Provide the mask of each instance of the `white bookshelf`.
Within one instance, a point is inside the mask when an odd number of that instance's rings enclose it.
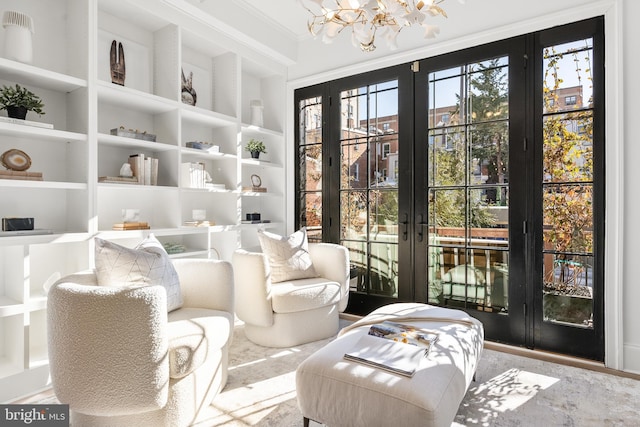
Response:
[[[156,0],[3,0],[3,10],[17,10],[32,16],[35,26],[33,64],[24,64],[0,57],[0,85],[22,84],[43,99],[46,114],[40,117],[30,111],[26,119],[53,124],[53,129],[0,122],[0,153],[13,148],[26,152],[32,160],[30,171],[43,172],[43,181],[0,180],[0,217],[35,217],[35,227],[51,230],[52,234],[0,237],[0,402],[7,402],[47,386],[48,372],[46,341],[46,295],[43,286],[57,277],[92,267],[95,235],[133,248],[152,231],[161,242],[182,245],[186,250],[171,257],[221,258],[229,260],[235,248],[256,246],[258,228],[285,233],[285,148],[284,125],[285,69],[228,37],[213,37],[221,31]],[[158,185],[123,184],[98,182],[98,176],[115,176],[131,154],[158,158]],[[189,188],[180,176],[181,163],[202,162],[217,188]],[[108,56],[112,39],[123,43],[126,69],[125,86],[111,83]],[[122,220],[121,210],[139,208],[141,221],[149,222],[151,230],[113,231],[111,225]],[[193,87],[198,95],[195,107],[181,102],[182,71],[193,74]],[[253,161],[243,147],[250,138],[263,139],[269,153]],[[111,135],[109,130],[120,127],[156,135],[156,142]],[[264,118],[263,127],[251,126],[250,102],[255,99],[263,100]],[[185,227],[195,209],[206,209],[209,227]],[[246,192],[252,174],[259,174],[268,193]],[[189,141],[207,142],[219,147],[217,153],[185,147]],[[243,224],[246,213],[259,211],[269,224]],[[0,50],[4,43],[4,31],[0,28]]]

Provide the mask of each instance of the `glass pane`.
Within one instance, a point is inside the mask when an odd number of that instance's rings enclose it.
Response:
[[[464,185],[465,181],[465,174],[466,152],[464,131],[464,127],[447,127],[434,129],[429,132],[430,149],[429,152],[429,181],[432,186],[441,186]]]
[[[452,77],[441,80],[434,80],[430,74],[429,85],[429,127],[431,128],[444,126],[461,123],[461,114],[464,119],[464,104],[461,110],[461,100],[464,101],[460,94],[465,94],[464,78],[461,76]]]
[[[371,178],[370,183],[370,187],[398,187],[398,163],[399,159],[397,134],[387,134],[373,140],[370,144],[371,161],[370,164],[372,169],[370,173]]]
[[[568,323],[589,328],[593,328],[593,256],[572,256],[552,254],[545,254],[544,259],[543,315],[545,321]]]
[[[313,230],[321,230],[322,226],[322,192],[304,192],[300,194],[300,207],[301,213],[300,224],[307,227],[308,234]]]
[[[342,192],[341,197],[341,239],[360,240],[367,240],[366,230],[367,222],[367,203],[365,191]]]
[[[591,111],[586,112],[551,115],[545,117],[543,122],[544,142],[543,160],[544,182],[560,182],[591,181],[593,177],[593,115]]]
[[[497,58],[492,60],[472,65],[474,72],[469,75],[471,113],[471,120],[475,122],[494,121],[508,118],[508,66],[499,64],[506,63],[506,58]]]
[[[362,189],[367,188],[367,146],[365,137],[361,139],[357,138],[356,139],[345,141],[342,146],[341,165],[341,189]]]
[[[356,292],[366,292],[367,274],[368,269],[367,258],[368,258],[366,249],[367,243],[362,241],[342,241],[341,244],[347,248],[349,252],[350,264],[350,290]]]
[[[301,152],[300,158],[301,190],[304,191],[318,191],[322,190],[322,146],[318,144],[304,146],[300,148]]]
[[[592,38],[561,45],[551,46],[544,49],[544,61],[543,65],[544,77],[544,112],[568,111],[583,108],[590,108],[593,102],[592,93],[593,47]]]
[[[313,144],[322,142],[322,97],[315,97],[299,101],[300,129],[299,145]]]
[[[469,177],[471,185],[486,184],[503,184],[508,182],[509,158],[509,130],[507,121],[500,121],[498,122],[486,123],[474,126],[471,130],[470,135],[470,146],[471,150],[470,159]],[[499,197],[489,197],[490,202],[500,205],[501,203]]]
[[[370,264],[370,283],[369,292],[374,294],[397,297],[398,263],[398,256],[397,251],[398,245],[395,243],[371,243]]]
[[[496,206],[487,202],[487,197],[486,192],[493,194],[500,194],[507,188],[503,187],[488,187],[486,188],[469,190],[469,214],[468,221],[470,244],[475,246],[484,244],[491,241],[502,240],[506,241],[508,238],[508,228],[506,228],[508,217],[508,203],[506,195],[502,196],[505,202],[505,206]]]
[[[593,249],[593,187],[589,185],[568,185],[566,186],[550,186],[546,188],[543,198],[544,241],[545,249],[560,252],[592,253]]]
[[[366,114],[366,88],[361,88],[341,92],[341,128],[344,133],[347,133],[343,136],[347,138],[353,137],[352,133],[360,128],[360,120],[361,114]]]
[[[437,231],[438,236],[447,236],[451,237],[464,238],[466,221],[466,198],[464,189],[459,189],[455,190],[430,190],[429,225]]]
[[[398,191],[372,191],[370,194],[369,208],[370,228],[370,240],[393,242],[397,243],[398,223],[397,224],[398,212]]]

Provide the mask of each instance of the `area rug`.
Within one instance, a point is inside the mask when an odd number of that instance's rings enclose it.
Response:
[[[495,426],[500,427],[523,426],[581,426],[626,426],[637,425],[640,413],[640,381],[636,380],[485,349],[477,369],[476,382],[472,383],[460,407],[452,427],[473,426]],[[230,353],[229,383],[201,418],[198,427],[221,426],[260,426],[289,427],[302,426],[302,417],[297,407],[295,385],[295,369],[302,360],[335,338],[285,349],[267,348],[253,344],[245,338],[242,323],[237,323]],[[350,322],[341,319],[341,328]]]

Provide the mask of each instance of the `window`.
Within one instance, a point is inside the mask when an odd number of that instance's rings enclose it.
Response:
[[[391,145],[390,143],[383,143],[382,146],[382,159],[386,159],[390,153]]]
[[[572,96],[566,96],[565,99],[565,105],[575,105],[577,102],[577,97],[574,95],[570,95]]]

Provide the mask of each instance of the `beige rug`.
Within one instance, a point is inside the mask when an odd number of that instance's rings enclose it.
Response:
[[[640,426],[640,381],[485,349],[478,368],[476,382],[472,383],[452,426],[574,426],[578,427],[601,426]],[[295,369],[300,362],[331,340],[326,340],[286,349],[265,348],[251,343],[244,337],[243,327],[240,322],[236,327],[230,362],[229,381],[222,393],[216,398],[198,426],[264,426],[285,427],[302,426],[302,418],[297,407],[295,388]]]

